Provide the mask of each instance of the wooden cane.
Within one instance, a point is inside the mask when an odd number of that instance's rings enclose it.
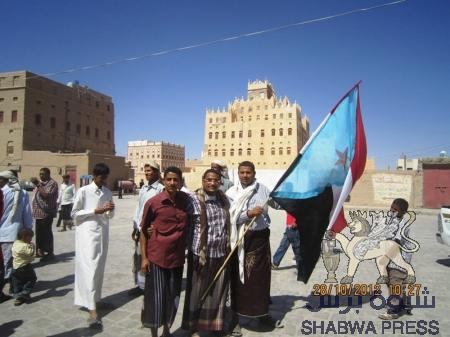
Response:
[[[214,278],[202,296],[200,300],[200,306],[202,305],[206,298],[209,292],[212,288],[215,283],[226,266],[232,255],[237,248],[239,246],[245,235],[252,226],[258,216],[257,216],[253,218],[252,218],[251,222],[247,225],[242,236],[239,239],[236,244],[230,252],[224,262],[220,268],[217,272]]]

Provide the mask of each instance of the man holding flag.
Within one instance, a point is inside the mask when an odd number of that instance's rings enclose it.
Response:
[[[261,327],[265,329],[274,329],[275,321],[270,317],[269,312],[271,272],[271,260],[269,236],[270,219],[267,206],[270,192],[267,187],[256,181],[255,176],[255,167],[252,162],[244,161],[239,164],[238,169],[239,183],[229,189],[226,194],[232,202],[230,209],[231,233],[231,247],[235,246],[239,239],[244,235],[244,240],[239,244],[237,252],[231,262],[231,304],[234,314],[233,323],[237,323],[232,334],[235,336],[240,334],[240,327],[238,323],[238,315],[259,319]],[[253,227],[244,234],[245,229],[251,223]],[[274,202],[270,200],[271,207],[277,207]]]
[[[366,160],[366,143],[359,101],[359,82],[340,101],[328,115],[302,149],[297,157],[282,177],[270,195],[284,209],[295,217],[300,232],[302,267],[298,272],[298,279],[306,283],[311,275],[320,254],[322,239],[327,228],[336,232],[341,231],[346,225],[342,207],[353,186],[363,173]]]

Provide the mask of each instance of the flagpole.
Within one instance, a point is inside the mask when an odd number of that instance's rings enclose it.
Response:
[[[258,217],[259,216],[254,216],[251,221],[246,227],[242,235],[239,239],[236,244],[233,248],[228,255],[220,268],[217,272],[214,278],[211,282],[208,287],[203,294],[200,300],[200,306],[202,305],[206,298],[208,294],[219,277],[220,275],[224,270],[228,262],[231,258],[232,254],[236,251],[237,247],[239,246],[245,235],[252,226]],[[269,199],[268,199],[262,207],[264,208],[268,203]]]

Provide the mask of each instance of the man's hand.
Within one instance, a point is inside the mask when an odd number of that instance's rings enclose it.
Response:
[[[141,272],[145,274],[145,273],[149,272],[150,262],[147,258],[142,257],[141,260]]]
[[[263,212],[263,208],[259,206],[256,207],[252,209],[248,210],[247,211],[247,216],[250,218],[256,217],[262,214]]]
[[[106,203],[104,206],[96,208],[95,210],[95,214],[102,214],[108,211],[110,211],[114,210],[115,206],[113,202],[112,204],[111,200],[110,202]]]
[[[39,178],[33,177],[29,179],[31,180],[30,181],[37,187],[39,185],[40,181],[37,179]]]
[[[154,226],[152,225],[147,228],[147,233],[148,237],[150,237],[154,229]]]

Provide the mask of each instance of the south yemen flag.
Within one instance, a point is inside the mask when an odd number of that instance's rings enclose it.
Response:
[[[300,235],[301,247],[300,247],[302,262],[298,272],[298,280],[307,283],[321,253],[321,245],[324,234],[327,229],[337,232],[341,231],[346,225],[343,213],[343,205],[352,188],[364,171],[367,153],[365,136],[360,107],[359,94],[359,83],[357,83],[339,102],[320,125],[304,146],[297,157],[279,181],[270,196],[283,208],[295,217]]]

